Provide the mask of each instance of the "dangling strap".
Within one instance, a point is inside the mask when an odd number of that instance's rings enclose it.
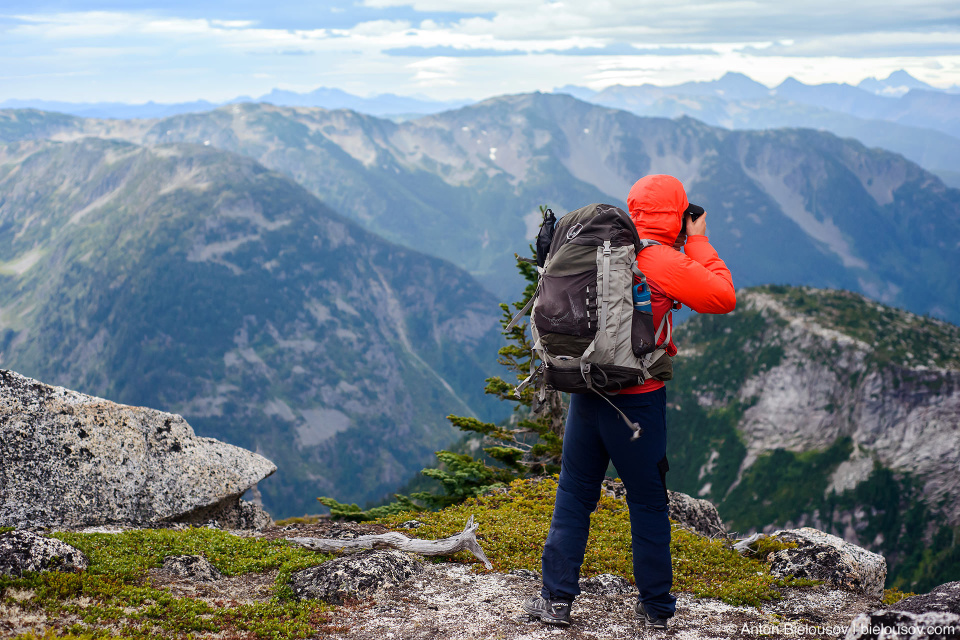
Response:
[[[508,331],[512,330],[529,311],[532,307],[539,292],[539,283],[534,293],[525,305],[510,321],[505,330]]]
[[[581,373],[586,384],[589,390],[594,392],[608,403],[620,416],[626,424],[634,433],[631,437],[631,441],[637,440],[642,435],[643,431],[639,424],[632,421],[629,418],[622,410],[613,403],[601,389],[597,389],[592,382],[591,363],[581,362]]]
[[[520,384],[515,387],[514,395],[519,401],[522,391],[528,386],[537,383],[542,375],[544,366],[542,362],[538,367],[534,367],[534,358],[531,357],[530,373]]]

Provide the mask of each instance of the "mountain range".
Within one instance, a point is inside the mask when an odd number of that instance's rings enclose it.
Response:
[[[177,103],[159,103],[152,101],[140,104],[113,102],[77,103],[62,101],[22,99],[8,99],[0,102],[0,109],[33,109],[56,112],[83,117],[115,119],[160,118],[186,113],[205,112],[225,105],[248,102],[257,102],[283,106],[318,107],[329,109],[349,109],[373,115],[403,118],[435,113],[469,104],[473,100],[434,100],[424,97],[404,96],[388,93],[365,97],[358,96],[335,88],[321,87],[309,92],[301,93],[287,90],[275,89],[258,97],[241,96],[222,102],[199,100]]]
[[[185,142],[208,145],[246,155],[294,179],[334,209],[390,240],[440,257],[468,270],[501,299],[513,298],[521,288],[511,255],[526,252],[539,220],[538,205],[547,203],[561,213],[592,201],[621,205],[633,181],[647,173],[669,173],[682,179],[692,200],[710,211],[710,238],[730,265],[738,287],[776,282],[861,291],[883,302],[953,320],[960,320],[960,288],[954,275],[960,267],[960,192],[946,187],[935,176],[899,156],[812,130],[730,131],[688,119],[647,118],[582,102],[566,95],[524,94],[497,98],[449,112],[400,123],[352,112],[245,104],[154,121],[91,120],[29,111],[0,112],[0,138],[15,139],[36,135],[67,141],[89,136],[121,139],[145,145]]]
[[[952,186],[960,188],[960,125],[956,115],[960,93],[960,85],[940,90],[899,69],[883,79],[867,77],[856,86],[844,84],[806,85],[790,77],[774,89],[732,71],[716,81],[689,82],[673,86],[611,86],[601,91],[570,85],[553,90],[587,101],[648,116],[675,117],[687,115],[713,125],[734,129],[760,129],[790,127],[814,128],[857,139],[868,146],[878,147],[899,153],[935,173]],[[36,109],[93,118],[121,119],[140,118],[162,118],[185,113],[207,112],[224,105],[248,102],[261,102],[281,106],[345,109],[402,121],[471,104],[471,100],[436,101],[428,98],[382,94],[363,98],[335,88],[322,87],[306,93],[275,89],[256,98],[241,96],[218,104],[204,100],[170,104],[82,103],[42,100],[8,99],[0,103],[0,109]]]
[[[960,186],[960,100],[960,94],[941,91],[917,80],[905,72],[897,72],[884,80],[868,79],[856,86],[841,84],[806,85],[790,77],[775,88],[769,88],[742,74],[728,73],[716,81],[686,83],[673,86],[614,86],[595,92],[579,87],[565,87],[557,90],[596,104],[630,111],[642,116],[676,117],[687,115],[713,125],[733,129],[763,129],[789,127],[813,128],[856,139],[868,146],[884,148],[901,154],[935,173],[953,186]]]
[[[203,145],[167,144],[144,147],[121,141],[87,138],[66,144],[37,139],[0,145],[0,356],[4,368],[129,404],[161,408],[187,416],[199,434],[216,437],[264,454],[279,466],[277,475],[260,484],[264,504],[277,517],[318,511],[317,496],[331,494],[362,502],[381,498],[423,467],[455,434],[445,417],[449,412],[495,418],[504,411],[482,394],[484,378],[496,371],[495,354],[500,343],[497,301],[467,274],[450,263],[389,243],[338,215],[297,184],[250,159]]]

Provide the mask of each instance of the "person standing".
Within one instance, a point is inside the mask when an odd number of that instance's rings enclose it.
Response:
[[[572,393],[564,435],[561,468],[554,512],[542,556],[543,585],[540,596],[523,603],[527,614],[549,624],[569,626],[572,601],[580,593],[579,576],[589,532],[590,516],[599,501],[601,484],[611,458],[626,489],[631,525],[634,577],[639,593],[634,612],[648,627],[664,629],[676,610],[676,599],[670,592],[673,579],[670,551],[670,529],[665,475],[669,467],[666,452],[666,390],[663,382],[652,379],[607,398],[643,429],[643,436],[633,441],[613,406],[595,393]],[[685,214],[689,205],[682,183],[670,175],[649,175],[635,182],[627,198],[629,213],[641,238],[661,243],[641,251],[637,263],[650,285],[655,327],[677,302],[699,313],[725,314],[735,309],[736,299],[731,274],[706,237],[706,213],[695,220]],[[672,317],[667,317],[671,327],[666,353],[673,357],[678,351],[672,340]]]

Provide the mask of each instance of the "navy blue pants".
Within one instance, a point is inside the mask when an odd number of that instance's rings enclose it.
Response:
[[[643,436],[631,442],[632,432],[613,408],[602,398],[594,394],[572,394],[563,442],[562,464],[554,511],[542,558],[543,597],[571,601],[580,593],[578,581],[589,532],[590,516],[599,501],[602,481],[611,459],[626,488],[631,527],[634,576],[640,599],[649,613],[661,617],[670,617],[674,614],[676,598],[670,594],[673,578],[669,543],[671,535],[665,479],[667,469],[665,411],[666,390],[662,388],[654,392],[611,396],[611,401],[643,428]]]

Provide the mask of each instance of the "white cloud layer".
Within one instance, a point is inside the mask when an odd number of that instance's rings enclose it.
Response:
[[[71,100],[177,101],[201,98],[221,101],[241,94],[258,95],[276,87],[298,90],[333,86],[364,95],[389,91],[402,94],[423,93],[439,98],[478,98],[499,93],[549,89],[570,83],[599,88],[616,83],[672,83],[716,78],[726,71],[741,71],[771,86],[792,75],[805,82],[852,81],[905,68],[922,80],[941,85],[960,84],[960,3],[925,0],[920,2],[811,0],[802,4],[751,0],[690,1],[540,0],[525,2],[494,0],[365,0],[362,7],[339,6],[340,15],[355,11],[358,19],[325,26],[319,18],[303,29],[268,26],[262,16],[226,18],[211,10],[209,18],[171,13],[158,4],[155,11],[85,11],[0,15],[0,64],[5,69],[0,98],[36,98]]]

